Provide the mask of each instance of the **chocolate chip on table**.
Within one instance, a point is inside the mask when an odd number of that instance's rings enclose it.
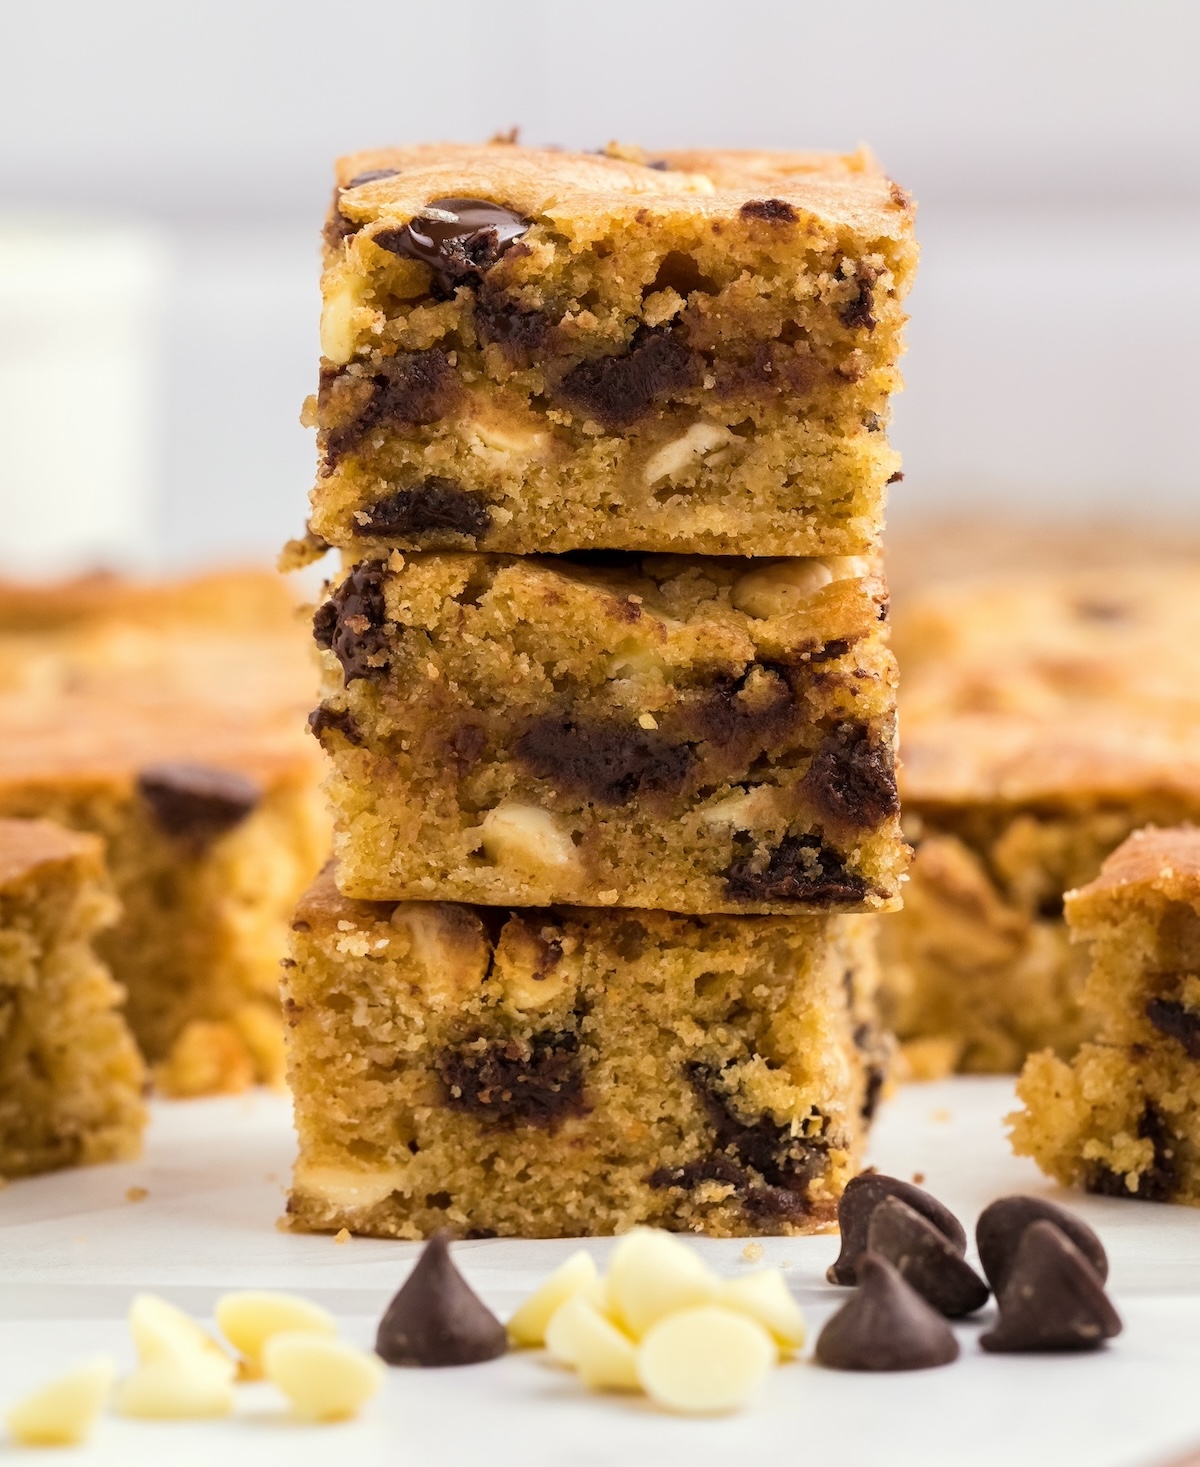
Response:
[[[477,1296],[454,1265],[449,1252],[450,1231],[442,1228],[430,1238],[406,1281],[386,1309],[377,1331],[376,1353],[389,1364],[441,1367],[479,1363],[499,1357],[508,1347],[505,1327]]]
[[[1035,1223],[1042,1221],[1053,1223],[1079,1249],[1103,1282],[1108,1278],[1108,1261],[1103,1245],[1092,1229],[1075,1214],[1051,1202],[1035,1197],[1016,1195],[995,1200],[980,1215],[976,1225],[976,1243],[983,1271],[997,1297],[1004,1287],[1025,1231]]]
[[[157,824],[169,836],[202,847],[234,828],[250,815],[260,802],[264,791],[258,782],[238,772],[186,761],[166,761],[147,766],[138,774],[137,790],[149,807]]]
[[[960,1258],[966,1251],[966,1234],[956,1217],[930,1194],[900,1179],[876,1173],[867,1173],[854,1178],[848,1183],[839,1202],[838,1217],[841,1234],[841,1252],[827,1273],[828,1282],[849,1286],[857,1282],[857,1265],[866,1251],[871,1217],[878,1206],[889,1197],[895,1196],[931,1223],[946,1239]]]
[[[434,199],[419,215],[400,228],[382,231],[372,237],[377,246],[402,257],[417,260],[431,267],[436,287],[443,295],[450,296],[460,284],[478,285],[487,271],[514,242],[529,229],[531,221],[501,205],[482,199],[450,197]]]
[[[977,1311],[986,1303],[990,1291],[950,1241],[932,1223],[896,1195],[884,1199],[871,1215],[867,1242],[868,1252],[886,1258],[909,1285],[940,1313],[950,1318],[959,1318]]]
[[[1084,1254],[1053,1221],[1039,1219],[1024,1230],[1002,1289],[998,1292],[999,1320],[992,1330],[980,1337],[981,1347],[990,1352],[1076,1351],[1094,1349],[1121,1332],[1122,1323],[1105,1292],[1103,1280]]]
[[[835,1369],[869,1371],[899,1371],[932,1368],[953,1362],[960,1352],[956,1338],[946,1322],[901,1276],[886,1259],[868,1252],[859,1261],[859,1287],[823,1327],[816,1344],[815,1357],[819,1363]]]

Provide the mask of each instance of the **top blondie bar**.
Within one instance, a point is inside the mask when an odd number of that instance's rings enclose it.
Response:
[[[852,155],[730,152],[572,154],[498,142],[482,146],[436,145],[363,153],[341,160],[326,232],[321,387],[304,416],[319,429],[320,473],[313,495],[309,539],[376,556],[382,547],[540,553],[602,548],[706,554],[816,555],[868,553],[879,543],[886,486],[900,468],[885,432],[890,394],[898,388],[904,300],[916,267],[912,204],[864,150]]]

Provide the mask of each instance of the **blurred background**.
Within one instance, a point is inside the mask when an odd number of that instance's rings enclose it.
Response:
[[[1200,117],[1195,76],[1200,7],[1188,0],[1011,0],[987,7],[944,0],[860,0],[850,8],[787,0],[458,1],[454,6],[371,0],[340,7],[300,0],[215,0],[177,8],[143,0],[44,0],[7,11],[0,131],[0,569],[31,574],[107,565],[181,566],[269,556],[302,526],[315,452],[297,414],[316,377],[318,240],[335,154],[403,140],[478,140],[518,123],[525,141],[595,148],[614,138],[647,145],[849,149],[866,140],[918,199],[924,254],[894,435],[907,460],[891,516],[902,529],[930,515],[980,513],[1053,519],[1144,517],[1162,524],[1200,523],[1196,404],[1200,379]]]

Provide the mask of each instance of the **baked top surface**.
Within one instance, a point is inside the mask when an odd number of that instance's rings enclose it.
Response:
[[[1166,829],[1151,827],[1135,832],[1108,857],[1097,879],[1071,895],[1074,902],[1092,902],[1134,888],[1142,888],[1169,896],[1190,895],[1193,900],[1200,900],[1200,827],[1185,825]]]
[[[342,212],[358,223],[381,217],[405,222],[436,197],[480,197],[504,204],[523,214],[584,223],[646,208],[649,218],[684,213],[711,221],[737,215],[745,203],[767,197],[789,203],[798,215],[819,218],[834,226],[891,239],[911,234],[912,205],[866,152],[848,155],[810,153],[710,151],[651,155],[672,165],[662,169],[616,157],[492,143],[483,145],[433,144],[359,152],[337,160],[336,173]],[[397,173],[349,188],[354,178],[392,169]]]
[[[81,856],[91,856],[99,852],[100,843],[97,837],[68,830],[50,821],[0,819],[0,889],[20,879],[40,866],[66,861]]]

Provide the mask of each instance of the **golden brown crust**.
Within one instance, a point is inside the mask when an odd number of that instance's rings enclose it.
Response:
[[[102,845],[98,837],[70,831],[50,821],[0,819],[0,888],[21,879],[39,867],[85,857],[98,860]]]
[[[1200,827],[1185,825],[1167,829],[1149,827],[1135,832],[1106,859],[1098,877],[1086,886],[1066,895],[1068,916],[1072,923],[1117,894],[1146,897],[1152,894],[1169,900],[1200,901]]]

